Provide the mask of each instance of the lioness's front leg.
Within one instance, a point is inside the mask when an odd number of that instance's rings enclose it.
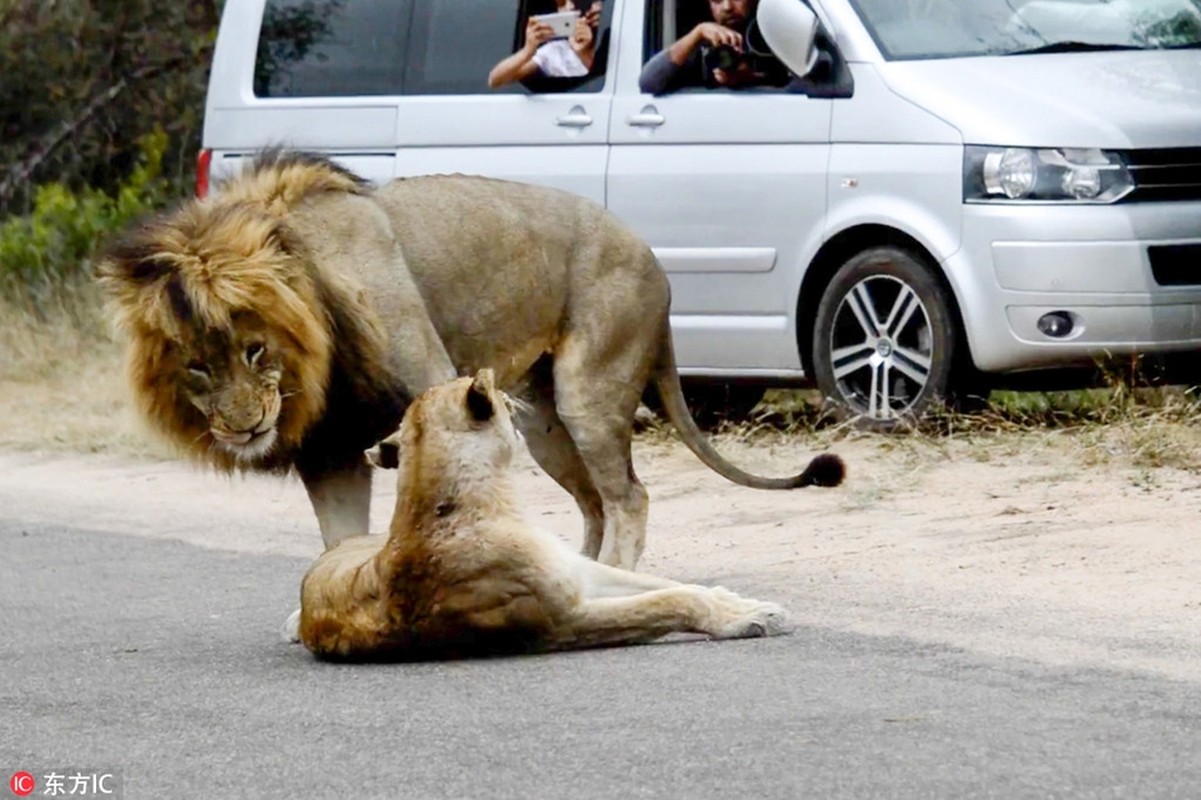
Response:
[[[592,561],[581,554],[572,553],[576,582],[584,599],[589,600],[606,598],[627,597],[664,589],[678,588],[689,586],[680,582],[645,573],[638,573]]]
[[[563,649],[649,642],[672,633],[685,632],[701,633],[720,639],[775,635],[786,631],[786,619],[783,610],[774,604],[742,598],[726,590],[682,585],[629,596],[584,600],[560,629],[556,631],[552,647]]]
[[[616,568],[595,562],[569,550],[559,541],[555,546],[578,592],[576,604],[567,611],[556,633],[554,647],[565,648],[646,642],[674,632],[696,632],[719,638],[773,635],[785,631],[785,613],[778,605],[742,597],[724,588],[685,584],[663,577]],[[550,542],[553,538],[538,530],[537,535]]]

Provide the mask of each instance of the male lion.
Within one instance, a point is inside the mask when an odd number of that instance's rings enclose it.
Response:
[[[540,651],[645,642],[676,632],[699,632],[719,639],[782,633],[785,613],[776,605],[743,598],[724,589],[689,585],[602,565],[570,550],[551,534],[530,527],[513,492],[511,462],[520,442],[510,419],[508,399],[494,387],[492,371],[483,368],[475,378],[462,378],[434,387],[418,397],[408,409],[399,431],[379,445],[377,459],[400,461],[397,498],[388,536],[354,536],[326,551],[309,570],[302,583],[300,638],[318,657],[345,659],[395,659],[468,655],[499,651]]]
[[[209,199],[189,201],[136,227],[112,248],[98,268],[114,317],[128,338],[129,374],[140,410],[168,437],[199,459],[222,468],[298,472],[311,498],[326,546],[367,531],[371,473],[362,451],[395,430],[410,399],[435,384],[490,366],[503,389],[522,386],[529,406],[517,421],[537,462],[576,499],[585,519],[584,553],[605,563],[633,570],[643,549],[648,498],[631,465],[632,422],[643,388],[653,380],[669,417],[690,449],[721,475],[745,486],[776,489],[840,483],[843,463],[834,455],[818,456],[800,476],[769,479],[745,473],[722,458],[699,432],[682,398],[671,342],[668,281],[649,248],[613,216],[590,201],[553,189],[475,177],[437,176],[396,180],[376,189],[327,158],[275,149],[262,154]]]

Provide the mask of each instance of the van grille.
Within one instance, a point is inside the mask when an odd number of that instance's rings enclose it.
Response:
[[[1201,148],[1168,148],[1162,149],[1133,150],[1126,153],[1127,166],[1136,187],[1124,198],[1124,202],[1152,202],[1201,200]]]

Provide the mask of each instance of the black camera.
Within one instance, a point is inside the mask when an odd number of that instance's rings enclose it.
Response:
[[[720,70],[728,72],[734,69],[745,57],[734,48],[724,45],[716,47],[706,47],[702,49],[701,58],[704,77],[707,82],[712,82],[714,70]]]

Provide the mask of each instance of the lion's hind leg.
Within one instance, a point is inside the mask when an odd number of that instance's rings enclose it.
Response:
[[[602,498],[594,486],[586,464],[581,457],[574,442],[556,411],[553,385],[549,372],[549,363],[544,360],[531,370],[530,390],[523,398],[526,402],[515,418],[532,456],[547,473],[575,499],[584,519],[583,554],[591,559],[598,559],[601,550],[605,523]]]
[[[645,342],[612,344],[594,341],[577,332],[564,337],[555,353],[553,368],[556,413],[569,434],[601,501],[603,520],[603,534],[597,557],[600,562],[633,571],[644,548],[649,496],[634,472],[631,453],[633,418],[647,379],[649,359],[642,352],[651,346]],[[597,548],[594,537],[585,543],[587,552]],[[617,348],[619,354],[606,361],[605,352]]]

